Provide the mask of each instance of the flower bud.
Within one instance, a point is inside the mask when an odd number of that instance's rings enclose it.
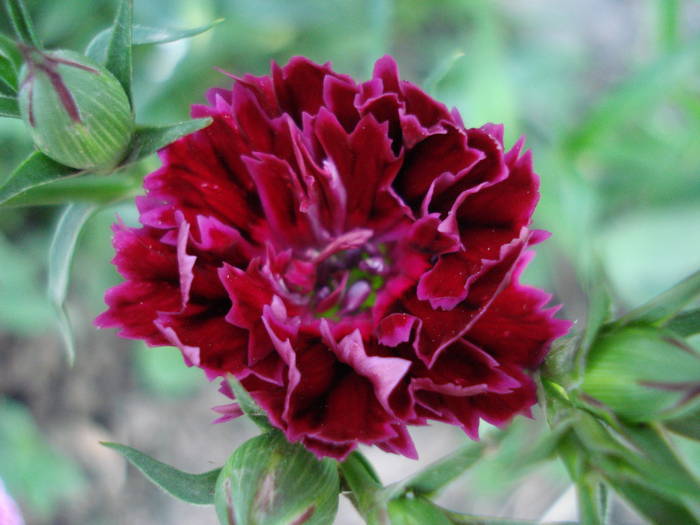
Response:
[[[329,459],[319,460],[301,445],[289,443],[279,431],[273,431],[251,439],[238,448],[226,462],[216,483],[215,503],[220,522],[225,525],[326,525],[332,523],[337,511],[339,488],[339,478],[335,462]]]
[[[92,60],[75,52],[64,50],[46,52],[24,46],[22,50],[25,62],[21,75],[21,82],[18,98],[22,118],[29,127],[36,146],[49,157],[65,165],[79,169],[108,169],[114,167],[125,156],[134,128],[133,116],[128,98],[121,84],[110,72]]]
[[[700,354],[669,332],[658,328],[638,326],[625,328],[603,335],[594,345],[589,354],[582,388],[585,393],[606,405],[626,420],[634,422],[645,422],[675,417],[696,405],[700,399]]]

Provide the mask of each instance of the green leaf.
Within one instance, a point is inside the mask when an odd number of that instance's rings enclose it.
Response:
[[[319,460],[300,443],[289,443],[282,433],[277,430],[252,438],[236,450],[226,462],[216,483],[215,505],[221,523],[225,525],[276,525],[286,524],[325,525],[332,523],[337,511],[340,488],[336,462],[327,458]]]
[[[625,437],[648,458],[653,461],[668,468],[673,468],[682,471],[682,475],[687,475],[690,482],[693,482],[691,475],[676,453],[673,449],[671,444],[661,427],[657,424],[634,424],[622,423],[621,426]]]
[[[682,337],[688,337],[700,333],[700,308],[695,309],[680,313],[671,319],[666,325],[667,328]]]
[[[550,431],[545,433],[535,444],[532,448],[526,449],[523,454],[517,457],[511,468],[516,471],[536,464],[549,459],[557,453],[560,445],[570,431],[574,420],[573,418],[561,419]]]
[[[612,313],[612,301],[609,286],[609,280],[604,270],[601,258],[597,254],[592,260],[588,274],[584,280],[588,299],[586,322],[581,343],[577,355],[577,372],[582,373],[585,368],[585,361],[588,353],[603,325],[610,320]]]
[[[15,197],[29,190],[64,178],[78,175],[82,173],[81,171],[65,166],[54,161],[42,153],[38,152],[34,152],[18,166],[12,174],[7,179],[4,185],[0,186],[0,205]]]
[[[147,126],[139,126],[136,128],[130,151],[125,163],[136,162],[155,152],[176,140],[182,136],[192,133],[209,125],[213,119],[210,118],[200,118],[168,125],[164,126],[151,127]]]
[[[33,418],[30,410],[22,404],[0,396],[0,473],[9,490],[25,505],[27,510],[31,509],[32,523],[52,523],[56,510],[62,507],[67,508],[81,501],[88,487],[83,472],[75,461],[54,448],[49,441],[45,428],[41,428]],[[4,512],[0,517],[0,523],[7,523]]]
[[[390,490],[411,491],[420,495],[431,496],[460,476],[468,469],[485,456],[488,444],[484,442],[469,442],[453,452],[431,464],[416,474],[392,487],[386,487]]]
[[[659,46],[662,51],[666,52],[674,49],[679,42],[679,24],[681,12],[679,0],[656,0],[658,15],[658,28]]]
[[[677,82],[695,68],[700,50],[700,37],[695,39],[669,53],[665,54],[656,61],[629,76],[625,81],[605,94],[592,110],[588,112],[585,120],[572,130],[563,140],[563,148],[571,158],[575,158],[583,152],[595,145],[597,141],[602,140],[609,131],[617,127],[631,116],[638,116],[640,112],[646,110],[651,103],[666,95]]]
[[[266,431],[273,428],[269,422],[265,411],[258,406],[247,391],[235,377],[229,375],[228,381],[235,396],[236,401],[243,412],[261,429]]]
[[[133,0],[122,0],[116,17],[112,27],[106,54],[105,66],[117,79],[121,84],[130,102],[132,99],[131,87],[132,79],[132,35],[133,13]]]
[[[22,65],[22,57],[15,41],[0,32],[0,56],[8,60],[13,66],[16,72],[19,72]]]
[[[17,72],[11,62],[7,59],[3,57],[0,57],[0,92],[7,95],[16,95],[18,88],[18,83]]]
[[[697,410],[693,413],[684,415],[684,416],[664,422],[664,426],[674,433],[696,440],[700,441],[700,410]]]
[[[101,444],[116,451],[124,457],[153,483],[174,497],[188,503],[199,505],[210,505],[214,503],[214,496],[216,481],[221,471],[220,468],[200,474],[192,474],[183,472],[171,466],[158,461],[135,449],[121,444],[106,442],[102,442]]]
[[[22,0],[5,0],[6,8],[11,22],[17,36],[20,41],[26,44],[38,48],[42,47],[41,46],[35,34],[32,22],[27,9]]]
[[[630,481],[616,480],[611,482],[614,490],[630,503],[638,512],[647,518],[655,525],[682,524],[687,524],[689,525],[698,524],[698,520],[682,503],[670,498],[664,496],[640,484]]]
[[[461,60],[466,54],[461,50],[457,50],[442,59],[426,78],[422,84],[425,91],[429,93],[434,93],[438,85],[450,72],[458,61]]]
[[[97,209],[93,204],[74,203],[66,207],[57,224],[49,250],[48,271],[48,293],[49,299],[56,312],[60,331],[69,363],[73,364],[75,357],[75,346],[71,324],[65,309],[65,303],[70,277],[70,270],[74,252],[78,237],[83,227],[87,221]]]
[[[384,490],[369,462],[360,452],[354,451],[342,462],[338,465],[344,483],[351,491],[350,498],[354,506],[365,520],[368,525],[389,525],[389,517],[387,513],[386,504],[390,494]]]
[[[20,118],[18,103],[16,98],[10,97],[0,96],[0,117],[16,118]]]
[[[133,35],[132,46],[140,46],[162,44],[168,43],[190,38],[203,33],[209,30],[223,21],[223,19],[218,19],[208,24],[190,29],[177,29],[157,28],[133,24]],[[85,54],[88,56],[101,63],[105,63],[110,33],[110,29],[105,29],[95,36],[86,49]]]
[[[609,511],[608,504],[607,489],[602,482],[591,479],[590,476],[585,476],[576,483],[578,500],[579,516],[581,523],[588,525],[606,525]]]
[[[390,501],[388,505],[388,510],[392,525],[452,525],[453,521],[448,517],[442,509],[427,499],[421,498],[408,498],[402,497]]]
[[[101,204],[107,204],[138,195],[142,190],[141,185],[142,177],[133,175],[128,175],[122,171],[108,175],[100,174],[88,174],[78,177],[71,177],[55,180],[43,185],[34,187],[9,199],[3,204],[5,207],[18,206],[63,204],[74,201]]]
[[[666,291],[645,304],[631,311],[615,322],[615,325],[620,326],[633,323],[646,324],[663,325],[669,321],[688,304],[700,295],[700,270],[699,270]]]
[[[584,523],[566,522],[547,522],[512,519],[508,519],[464,514],[442,509],[445,515],[449,517],[451,523],[455,525],[580,525]]]

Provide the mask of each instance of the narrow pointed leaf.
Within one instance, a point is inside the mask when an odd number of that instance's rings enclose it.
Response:
[[[580,522],[589,525],[603,525],[607,524],[608,510],[607,488],[601,482],[589,479],[585,477],[576,484],[577,491]]]
[[[434,494],[458,477],[480,460],[485,454],[487,447],[486,442],[469,442],[450,454],[429,465],[424,469],[406,480],[399,483],[402,489],[414,492],[414,493],[429,496]]]
[[[28,206],[65,204],[71,202],[84,202],[98,204],[108,204],[123,199],[134,197],[142,192],[140,176],[128,176],[122,172],[109,175],[99,175],[89,174],[78,177],[70,177],[53,181],[43,185],[34,187],[7,200],[3,205],[7,207],[14,206]]]
[[[16,43],[12,39],[1,33],[0,34],[0,55],[10,61],[16,72],[19,72],[22,64],[22,57]]]
[[[640,323],[662,325],[669,321],[688,304],[700,295],[700,271],[697,271],[665,292],[661,294],[642,306],[633,310],[614,323],[619,326],[634,323]]]
[[[532,448],[525,450],[521,456],[516,458],[511,468],[514,470],[521,469],[531,466],[548,459],[555,455],[562,441],[571,430],[573,419],[567,419],[561,421],[553,428],[539,439]]]
[[[199,505],[212,505],[214,501],[214,496],[216,481],[220,473],[220,468],[200,474],[194,474],[186,473],[154,459],[147,455],[133,448],[116,443],[102,442],[103,445],[118,452],[140,471],[153,483],[174,497],[188,503]]]
[[[5,94],[10,95],[16,94],[18,89],[18,83],[17,72],[14,66],[9,59],[0,56],[0,91]]]
[[[211,118],[201,118],[168,125],[155,127],[141,126],[136,129],[132,143],[130,152],[125,162],[128,163],[137,161],[155,152],[181,137],[187,134],[192,133],[209,125],[211,122]]]
[[[580,525],[579,523],[573,522],[547,522],[498,518],[486,516],[481,516],[464,514],[442,509],[445,515],[449,517],[451,524],[456,525]]]
[[[392,525],[422,525],[426,524],[435,525],[452,525],[453,522],[442,509],[430,501],[421,497],[413,498],[407,498],[403,497],[392,500],[388,505],[388,510]]]
[[[688,414],[683,417],[664,422],[664,426],[674,433],[696,440],[700,441],[700,410],[696,410],[694,413]]]
[[[207,31],[223,21],[223,19],[218,19],[208,24],[190,29],[179,29],[157,28],[133,24],[133,33],[132,46],[138,46],[163,44],[194,37]],[[105,29],[95,36],[86,49],[85,54],[103,64],[106,59],[110,33],[110,29]]]
[[[72,327],[65,308],[65,303],[70,277],[70,270],[77,239],[85,224],[97,208],[91,204],[75,203],[69,205],[59,219],[49,250],[48,269],[48,293],[49,299],[57,314],[60,331],[69,363],[73,364],[75,356],[75,347]]]
[[[260,428],[266,431],[273,428],[269,422],[266,413],[255,402],[247,391],[235,377],[229,376],[228,380],[237,402],[242,411]]]
[[[38,152],[34,152],[22,163],[17,167],[13,173],[9,176],[4,185],[0,186],[0,205],[4,204],[8,200],[21,194],[33,188],[50,183],[57,180],[81,174],[81,171],[65,166],[54,161],[42,153]]]
[[[108,45],[107,46],[105,66],[117,79],[120,82],[130,101],[132,100],[131,90],[132,74],[132,35],[133,13],[133,0],[122,0],[115,20],[112,27]]]
[[[671,498],[666,497],[646,487],[636,483],[627,481],[612,481],[613,489],[626,500],[642,515],[649,519],[651,523],[656,525],[681,524],[698,524],[698,520],[693,515],[682,503]]]
[[[700,333],[700,308],[690,310],[677,315],[666,324],[666,327],[681,337],[688,337]]]
[[[18,106],[17,99],[12,97],[0,96],[0,117],[16,118],[20,118],[19,108]]]
[[[588,298],[588,306],[586,316],[586,322],[578,356],[578,371],[582,372],[585,367],[585,359],[600,330],[606,322],[610,320],[612,308],[612,301],[608,282],[608,278],[604,270],[602,261],[599,256],[595,256],[592,261],[588,277],[585,279]]]
[[[659,46],[662,52],[671,51],[678,45],[680,33],[679,30],[679,23],[681,20],[681,11],[680,0],[656,0],[657,8]]]
[[[694,481],[691,474],[676,453],[666,435],[658,424],[630,424],[622,423],[622,427],[625,437],[647,457],[652,461],[664,466],[667,468],[672,468],[681,471],[683,476],[687,476],[689,482]]]
[[[12,25],[19,40],[26,44],[37,48],[41,47],[34,31],[33,25],[27,9],[22,0],[6,0],[5,2],[7,11]]]
[[[438,85],[450,72],[458,61],[462,59],[465,55],[464,51],[458,50],[450,54],[440,61],[437,65],[426,78],[422,85],[427,93],[434,93]]]
[[[662,56],[656,61],[644,67],[604,95],[592,110],[588,112],[583,122],[574,128],[563,140],[564,150],[571,158],[575,158],[604,138],[609,131],[616,128],[631,116],[638,116],[640,112],[667,94],[673,85],[695,68],[700,50],[700,38],[694,38],[685,44]]]

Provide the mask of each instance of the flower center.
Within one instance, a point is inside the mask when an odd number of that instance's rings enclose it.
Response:
[[[383,285],[390,268],[385,256],[387,250],[386,245],[374,243],[369,240],[372,232],[365,230],[356,230],[340,237],[331,243],[315,257],[316,267],[316,279],[311,302],[313,312],[317,317],[334,318],[367,310],[374,304],[377,292]]]

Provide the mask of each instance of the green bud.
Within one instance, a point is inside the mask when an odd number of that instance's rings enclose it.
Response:
[[[582,388],[585,393],[606,405],[623,418],[632,422],[646,422],[676,417],[688,410],[692,410],[700,400],[700,354],[669,332],[658,328],[638,326],[624,328],[602,336],[593,346],[589,354]]]
[[[339,479],[336,462],[330,459],[319,460],[299,444],[290,444],[279,431],[272,431],[249,440],[234,452],[223,467],[216,484],[215,503],[220,522],[224,525],[331,525],[336,514],[339,494]]]
[[[388,509],[391,525],[450,525],[453,523],[445,514],[441,509],[431,502],[421,498],[411,498],[403,497],[389,501]]]
[[[25,62],[21,72],[20,89],[18,96],[21,116],[29,128],[36,146],[49,157],[65,165],[79,169],[108,169],[117,165],[126,154],[134,129],[133,117],[128,97],[118,80],[107,70],[89,58],[72,51],[60,50],[47,52],[24,46],[22,50]]]

